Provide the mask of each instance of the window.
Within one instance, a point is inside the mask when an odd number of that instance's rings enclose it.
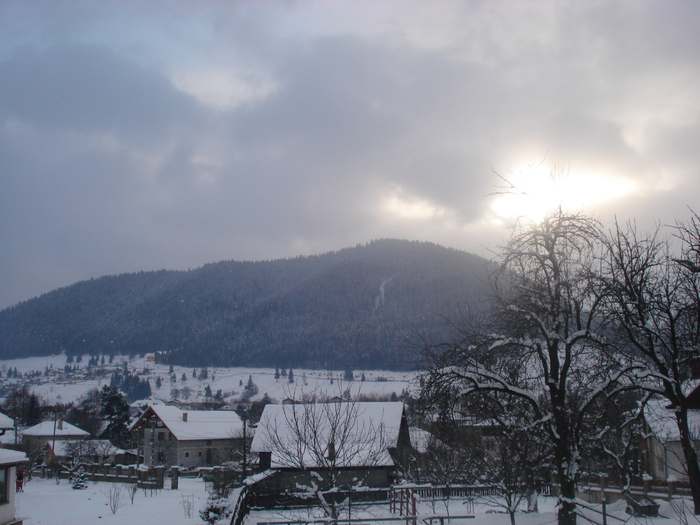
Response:
[[[158,435],[158,441],[162,441],[161,442],[165,440],[165,433],[163,432],[159,432]]]
[[[8,503],[8,488],[7,484],[8,478],[8,468],[0,468],[0,504],[4,504]]]
[[[184,454],[187,459],[189,456],[189,452],[185,452],[185,454]]]
[[[259,463],[260,469],[261,471],[265,470],[270,469],[271,465],[271,452],[259,452]]]
[[[198,454],[199,456],[200,458],[202,456],[202,452],[200,450]]]
[[[166,459],[165,458],[164,452],[158,452],[157,456],[157,460],[160,462],[162,462]]]

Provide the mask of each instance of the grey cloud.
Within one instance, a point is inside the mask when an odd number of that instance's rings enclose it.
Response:
[[[295,26],[281,32],[287,11],[273,3],[260,11],[243,2],[234,6],[180,4],[165,17],[155,8],[127,2],[125,15],[94,7],[81,19],[80,9],[30,9],[48,39],[12,49],[0,65],[0,239],[6,248],[0,257],[0,306],[52,287],[46,274],[55,273],[56,283],[121,271],[189,267],[224,258],[267,258],[334,249],[379,237],[396,236],[426,239],[478,251],[478,241],[487,244],[498,233],[479,227],[498,181],[491,172],[520,168],[515,162],[555,161],[574,170],[584,167],[625,174],[652,187],[667,169],[687,176],[697,164],[698,116],[691,113],[683,122],[659,121],[640,131],[642,148],[625,134],[631,116],[654,108],[641,107],[659,83],[675,75],[689,84],[699,76],[694,14],[698,8],[686,3],[678,13],[654,3],[545,3],[529,28],[509,18],[509,3],[500,4],[471,31],[444,47],[422,47],[381,33],[325,32],[322,37]],[[154,64],[180,66],[180,54],[202,67],[245,68],[246,60],[270,73],[280,87],[275,93],[226,111],[216,111],[177,90]],[[615,202],[618,214],[672,214],[700,193],[689,177],[686,188]],[[430,202],[448,214],[421,220],[391,216],[380,205],[397,187],[404,198]],[[460,17],[479,17],[490,4],[473,4]],[[126,20],[135,22],[138,29],[113,42]],[[111,29],[100,44],[96,26]]]
[[[106,48],[73,44],[61,44],[39,51],[29,48],[20,49],[11,59],[0,64],[0,115],[5,118],[12,117],[43,126],[88,133],[105,131],[116,132],[124,138],[138,142],[150,142],[168,132],[175,131],[177,126],[197,120],[199,109],[192,98],[173,89],[168,80],[156,72],[148,71],[118,57]]]

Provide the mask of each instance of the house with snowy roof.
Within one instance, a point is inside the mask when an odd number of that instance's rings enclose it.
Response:
[[[44,462],[48,465],[56,463],[69,464],[72,466],[82,463],[113,464],[130,464],[135,463],[136,456],[133,452],[121,449],[113,445],[109,440],[103,439],[84,439],[80,440],[62,440],[54,442],[48,441],[45,446]]]
[[[5,435],[6,431],[14,429],[14,420],[8,416],[3,413],[0,413],[0,435]]]
[[[22,522],[15,519],[15,488],[18,464],[28,461],[25,453],[17,451],[5,449],[0,449],[0,525],[8,525]]]
[[[43,448],[47,442],[55,442],[65,440],[89,439],[90,435],[89,433],[75,426],[60,419],[57,420],[45,421],[29,428],[25,429],[22,433],[22,449],[30,453]]]
[[[260,493],[298,492],[300,487],[316,486],[326,491],[333,488],[372,487],[388,487],[401,456],[410,446],[410,437],[403,402],[328,402],[327,403],[269,404],[265,406],[251,445],[251,452],[259,454],[259,471],[268,473],[258,478],[252,491]]]
[[[644,409],[644,417],[650,431],[650,435],[643,444],[643,455],[642,459],[644,470],[655,479],[664,480],[672,477],[682,482],[688,482],[688,476],[684,454],[681,446],[675,408],[669,405],[669,400],[659,398],[648,401]],[[688,407],[688,423],[690,431],[696,450],[700,447],[700,381],[694,379],[686,382],[683,387],[691,392],[687,397]]]
[[[150,465],[177,465],[187,468],[218,465],[233,458],[243,442],[243,422],[235,411],[186,411],[174,406],[158,405],[150,405],[133,424],[130,429],[136,440],[138,462]]]

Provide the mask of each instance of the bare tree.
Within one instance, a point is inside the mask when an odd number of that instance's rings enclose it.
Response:
[[[681,243],[681,252],[671,256],[671,243],[657,230],[650,234],[640,234],[634,224],[616,228],[609,236],[605,260],[606,264],[604,277],[610,312],[615,316],[617,328],[622,340],[622,349],[629,358],[640,363],[639,371],[634,378],[635,384],[647,392],[668,400],[673,408],[693,497],[695,514],[700,514],[700,468],[688,420],[689,400],[683,384],[688,377],[689,361],[700,356],[700,274],[698,270],[700,263],[700,218],[695,213],[690,221],[677,223],[674,234]]]
[[[486,392],[497,392],[503,398],[512,398],[526,404],[532,415],[532,425],[543,427],[551,444],[554,468],[560,485],[558,520],[561,525],[576,524],[575,486],[580,474],[582,449],[592,434],[592,411],[602,397],[612,394],[627,370],[608,353],[608,344],[604,336],[607,328],[596,278],[596,265],[601,236],[599,224],[592,219],[558,210],[538,224],[518,224],[510,241],[501,251],[499,270],[492,279],[496,306],[489,326],[462,330],[460,340],[427,348],[427,353],[432,362],[426,387],[468,396]]]
[[[118,509],[124,505],[122,497],[123,486],[119,483],[112,483],[100,489],[101,493],[107,498],[110,511],[115,515]]]
[[[297,469],[308,474],[305,478],[305,489],[317,496],[326,514],[332,518],[337,518],[341,509],[349,506],[349,498],[341,502],[336,499],[338,489],[350,489],[363,482],[362,476],[370,473],[361,471],[377,466],[388,466],[392,464],[388,449],[389,445],[382,413],[372,413],[373,409],[381,409],[382,403],[373,404],[353,402],[308,402],[303,404],[267,405],[254,438],[267,450],[272,451],[272,462],[279,466]]]

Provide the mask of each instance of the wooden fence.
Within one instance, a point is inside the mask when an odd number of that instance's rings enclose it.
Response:
[[[82,467],[88,480],[116,483],[136,484],[138,488],[159,490],[164,488],[165,471],[165,467],[152,467],[146,470],[137,468],[133,465],[127,466],[109,466],[97,464],[80,464],[71,469],[61,469],[58,473],[59,477],[63,479],[69,479],[78,469]]]

